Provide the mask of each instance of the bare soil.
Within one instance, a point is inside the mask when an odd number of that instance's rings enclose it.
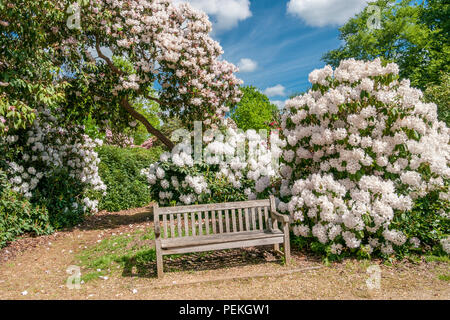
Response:
[[[326,266],[316,257],[292,249],[293,263],[289,268],[283,265],[280,258],[269,248],[254,248],[185,256],[170,258],[165,256],[165,267],[168,271],[163,279],[156,279],[154,263],[150,263],[142,270],[132,263],[107,277],[95,279],[82,284],[80,289],[70,289],[65,285],[68,277],[67,268],[80,263],[77,257],[85,250],[95,246],[104,239],[120,234],[128,234],[141,230],[152,230],[150,207],[114,213],[102,212],[73,229],[60,232],[53,235],[34,238],[23,237],[0,251],[0,299],[396,299],[450,299],[450,289],[448,278],[450,269],[448,262],[422,262],[415,264],[403,261],[388,266],[378,261],[358,261],[352,259]],[[369,289],[366,283],[370,276],[366,269],[376,263],[381,269],[380,289]]]

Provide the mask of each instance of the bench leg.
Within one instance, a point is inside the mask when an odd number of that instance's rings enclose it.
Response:
[[[156,252],[157,274],[158,278],[162,278],[164,274],[163,267],[163,256],[161,250],[161,244],[159,240],[158,240],[155,242],[156,246]]]
[[[274,247],[274,251],[279,252],[280,251],[280,247],[279,244],[275,244]]]
[[[290,247],[290,234],[289,225],[287,224],[285,224],[284,229],[284,253],[286,266],[288,266],[291,264]]]

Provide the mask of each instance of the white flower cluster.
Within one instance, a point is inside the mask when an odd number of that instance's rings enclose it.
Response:
[[[39,183],[46,176],[50,176],[57,170],[65,169],[69,171],[69,176],[76,179],[90,190],[106,193],[106,186],[102,181],[98,172],[98,165],[100,161],[97,154],[94,150],[95,147],[102,144],[101,140],[94,141],[85,135],[74,133],[80,128],[63,128],[58,125],[58,119],[51,114],[49,110],[43,110],[36,119],[28,130],[22,134],[19,142],[19,136],[8,136],[3,143],[7,143],[9,148],[19,150],[14,159],[6,162],[9,168],[8,175],[14,191],[23,194],[26,198],[31,198]],[[94,213],[97,211],[98,200],[83,199],[84,209]],[[78,207],[78,203],[74,203],[73,208]]]
[[[228,128],[225,136],[218,135],[215,140],[206,146],[206,155],[205,162],[211,165],[215,164],[219,166],[218,178],[225,177],[235,188],[239,189],[243,187],[242,180],[245,179],[253,181],[255,188],[248,195],[250,199],[255,199],[258,194],[262,193],[270,186],[272,178],[278,177],[278,164],[277,160],[281,157],[282,152],[280,146],[285,146],[284,142],[279,139],[278,134],[271,133],[269,141],[264,134],[259,134],[254,130],[249,130],[246,132]]]
[[[194,161],[191,155],[190,146],[180,144],[175,148],[179,152],[165,153],[161,155],[159,163],[151,164],[149,169],[144,169],[140,172],[146,176],[148,182],[151,188],[158,188],[159,192],[159,204],[168,204],[172,201],[187,205],[194,203],[199,200],[203,196],[211,192],[209,189],[204,177],[201,175],[194,175],[188,174],[181,176],[175,170],[166,170],[163,168],[171,168],[172,166],[180,168],[194,168]]]
[[[234,189],[239,190],[250,199],[255,199],[257,195],[266,191],[270,188],[273,178],[277,177],[278,167],[276,160],[281,156],[280,144],[283,147],[283,142],[279,139],[277,134],[271,134],[269,147],[267,137],[257,134],[255,130],[250,130],[246,133],[228,128],[226,134],[218,134],[213,138],[205,136],[204,141],[208,142],[204,150],[204,162],[202,166],[206,165],[207,169],[198,169],[192,156],[192,146],[185,144],[178,144],[172,153],[166,153],[161,156],[159,163],[153,164],[149,168],[142,171],[152,188],[159,190],[159,200],[161,204],[166,204],[172,201],[187,205],[205,200],[211,193],[208,177],[213,180],[225,180],[232,185]],[[188,173],[180,175],[179,169],[185,169]]]
[[[309,78],[314,88],[304,95],[292,99],[286,103],[287,114],[282,118],[282,129],[287,145],[283,152],[284,162],[280,169],[283,178],[280,194],[283,200],[279,206],[280,211],[290,214],[296,224],[293,229],[296,236],[313,237],[323,244],[330,245],[333,253],[340,254],[347,248],[361,248],[378,249],[387,254],[392,253],[395,247],[407,244],[418,246],[420,242],[417,238],[408,240],[401,231],[392,230],[391,223],[396,214],[410,210],[416,198],[425,196],[433,190],[447,190],[441,193],[441,200],[448,194],[448,180],[450,176],[449,161],[450,157],[449,130],[444,123],[437,121],[436,105],[423,103],[421,90],[411,88],[408,80],[397,81],[398,67],[394,64],[383,65],[379,59],[369,62],[358,61],[351,59],[342,62],[336,70],[328,66],[323,69],[312,72]]]

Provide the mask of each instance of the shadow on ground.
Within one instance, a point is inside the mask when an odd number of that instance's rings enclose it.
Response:
[[[101,212],[94,216],[89,217],[80,225],[75,228],[82,231],[100,230],[118,228],[122,226],[147,222],[153,222],[153,206],[149,204],[149,206],[141,208],[134,209],[121,211],[116,213]],[[70,229],[66,231],[72,231]]]
[[[164,256],[164,269],[166,273],[175,272],[192,272],[233,268],[245,266],[262,264],[270,262],[282,265],[282,259],[277,256],[275,252],[270,249],[273,247],[261,247],[257,248],[238,249],[201,253],[188,254],[179,256]],[[147,258],[153,258],[147,260],[142,258],[142,254],[129,258],[125,261],[122,276],[127,277],[131,277],[152,278],[156,277],[156,264],[153,249],[146,252]]]

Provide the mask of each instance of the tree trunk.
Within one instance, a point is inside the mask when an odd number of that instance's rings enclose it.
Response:
[[[169,139],[160,131],[151,125],[149,121],[141,114],[134,109],[130,104],[127,98],[125,97],[121,99],[120,104],[131,116],[142,123],[146,128],[149,133],[154,135],[155,136],[165,145],[171,150],[174,148],[174,143]]]

